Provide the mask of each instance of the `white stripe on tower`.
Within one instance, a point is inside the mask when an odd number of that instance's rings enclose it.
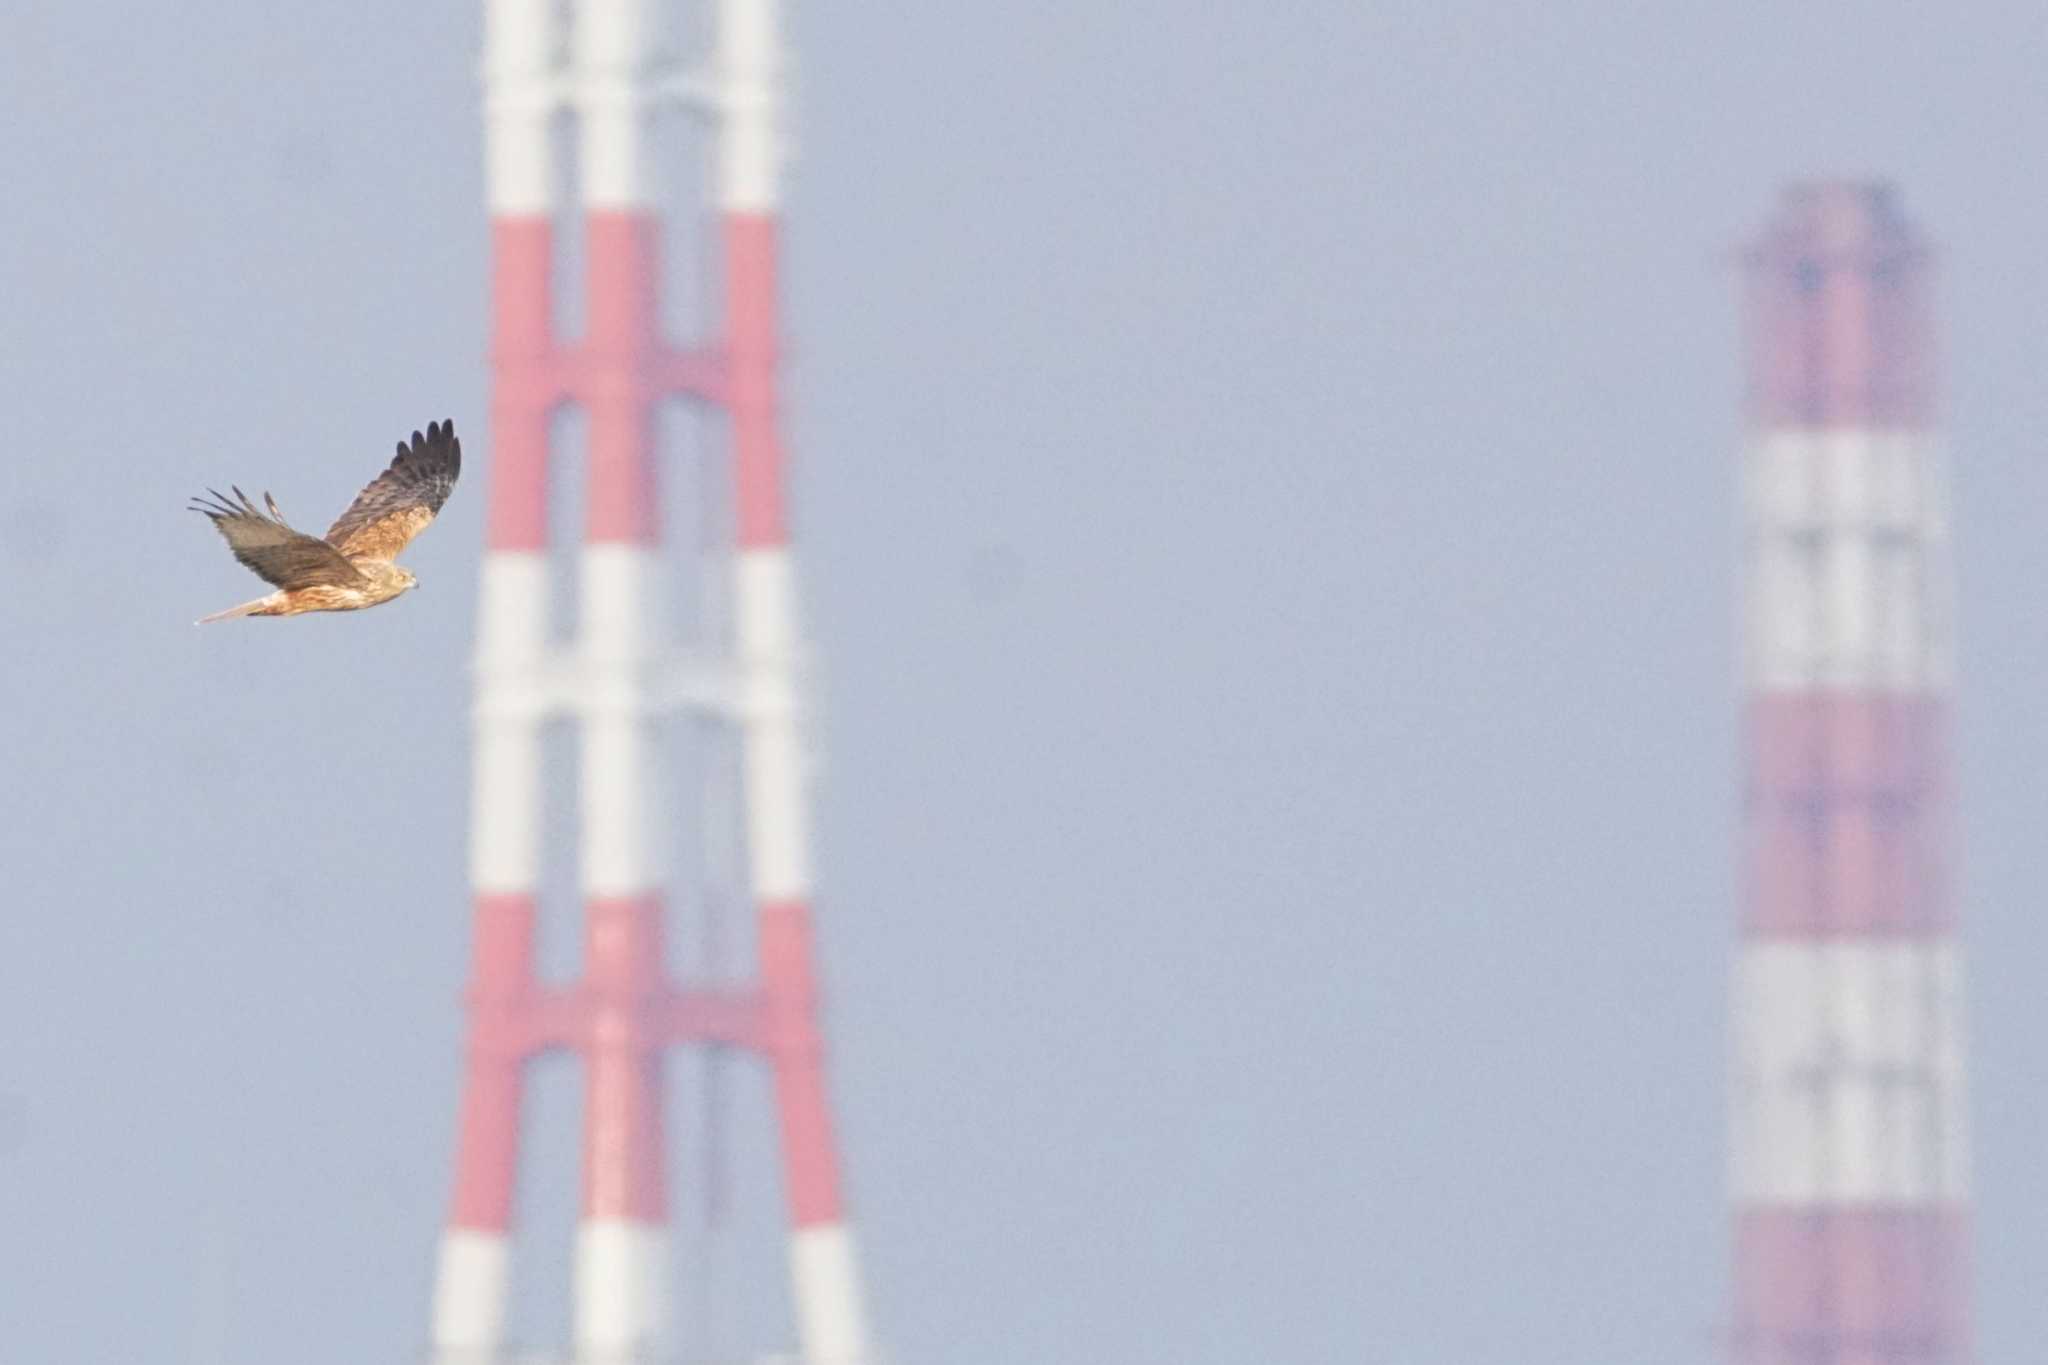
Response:
[[[486,0],[484,69],[486,136],[486,191],[488,207],[493,219],[550,215],[554,208],[553,161],[549,130],[556,104],[561,39],[554,0]]]
[[[494,358],[487,546],[480,587],[470,865],[475,911],[470,1030],[460,1111],[454,1208],[440,1250],[431,1329],[435,1360],[442,1365],[470,1365],[495,1358],[505,1342],[512,1215],[525,1037],[521,1006],[531,995],[540,819],[539,742],[546,629],[545,486],[546,409],[551,401],[549,291],[551,171],[548,125],[559,42],[551,0],[487,0],[485,69],[487,192],[492,217]]]
[[[586,989],[589,999],[583,1209],[576,1250],[575,1337],[580,1358],[620,1365],[663,1359],[670,1334],[668,1218],[662,1128],[662,1040],[652,1029],[646,1006],[663,990],[662,889],[669,818],[656,725],[645,691],[649,665],[660,645],[653,411],[647,376],[657,355],[658,237],[650,156],[650,69],[659,51],[658,9],[653,0],[579,0],[574,12],[574,97],[578,119],[587,283],[580,396],[588,416],[587,521],[580,579],[581,869],[586,918]]]
[[[1951,667],[1946,578],[1949,530],[1944,463],[1939,443],[1927,432],[1845,427],[1807,429],[1773,427],[1756,433],[1744,460],[1751,542],[1747,648],[1753,691],[1797,691],[1811,687],[1924,694],[1948,688]]]
[[[1926,945],[1886,938],[1810,943],[1762,937],[1750,945],[1738,962],[1735,998],[1743,1005],[1735,1025],[1750,1092],[1736,1115],[1733,1160],[1743,1198],[1761,1206],[1894,1206],[1961,1201],[1968,1194],[1967,1150],[1960,1138],[1963,1077],[1960,971],[1952,943]]]
[[[795,572],[789,551],[784,463],[777,416],[777,188],[784,154],[779,21],[775,0],[721,0],[718,11],[719,203],[724,216],[729,397],[735,451],[738,561],[734,577],[736,646],[742,678],[741,743],[750,880],[760,919],[759,952],[793,1229],[790,1258],[803,1354],[810,1365],[862,1365],[871,1358],[854,1244],[844,1213],[824,1083],[810,924],[811,877],[804,746],[798,694],[801,651]]]
[[[651,0],[575,0],[575,102],[580,130],[580,196],[586,210],[649,213],[655,205],[652,143],[647,134],[653,94],[650,76],[660,56],[664,37],[661,8]]]
[[[654,547],[640,543],[593,540],[583,548],[580,577],[579,708],[582,716],[581,851],[584,894],[594,900],[634,900],[657,896],[666,881],[671,812],[649,682],[659,621],[659,564]]]
[[[476,653],[477,693],[473,756],[471,882],[476,895],[531,897],[538,883],[541,840],[540,729],[550,700],[545,689],[549,564],[543,551],[486,549],[479,587],[479,627]]]
[[[735,576],[735,646],[740,671],[739,700],[743,720],[742,779],[748,822],[747,854],[750,888],[757,901],[769,903],[808,902],[812,890],[805,740],[802,732],[801,653],[794,567],[787,545],[740,548]]]
[[[1748,571],[1745,646],[1749,690],[1747,911],[1732,993],[1735,1077],[1730,1152],[1735,1219],[1736,1360],[1742,1365],[1963,1365],[1971,1355],[1965,1263],[1968,1184],[1962,984],[1946,858],[1946,693],[1952,672],[1945,481],[1934,435],[1926,252],[1882,188],[1819,184],[1794,188],[1749,260],[1752,429],[1744,483]]]
[[[787,150],[783,115],[783,56],[777,0],[721,0],[718,15],[717,56],[717,105],[720,111],[718,158],[718,204],[725,213],[772,217],[779,210],[779,183]]]

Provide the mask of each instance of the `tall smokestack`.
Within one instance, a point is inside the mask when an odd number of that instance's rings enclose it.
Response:
[[[1885,186],[1824,183],[1792,186],[1745,257],[1749,429],[1744,459],[1744,664],[1747,688],[1744,913],[1733,976],[1731,1184],[1734,1230],[1734,1359],[1738,1365],[1965,1365],[1972,1355],[1967,1298],[1967,1151],[1961,971],[1948,840],[1950,782],[1948,697],[1953,669],[1947,485],[1937,424],[1929,250]]]

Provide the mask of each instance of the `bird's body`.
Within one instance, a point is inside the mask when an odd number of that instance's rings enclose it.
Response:
[[[416,585],[417,579],[407,570],[385,561],[350,560],[363,579],[362,584],[311,583],[297,588],[278,590],[258,599],[200,618],[201,624],[242,616],[286,616],[318,611],[344,611],[361,609],[386,603]]]
[[[309,612],[356,610],[383,604],[418,584],[411,571],[392,562],[397,553],[434,519],[460,474],[460,446],[450,422],[430,424],[425,436],[415,430],[410,445],[400,441],[392,464],[363,490],[322,539],[291,528],[267,492],[261,510],[236,487],[233,500],[213,492],[211,502],[195,499],[193,507],[213,520],[239,561],[279,589],[266,596],[200,619],[204,623],[243,616],[290,616]]]

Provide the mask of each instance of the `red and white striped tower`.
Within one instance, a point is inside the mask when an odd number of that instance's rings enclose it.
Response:
[[[812,959],[800,634],[789,542],[777,393],[777,192],[784,155],[777,0],[720,0],[711,70],[687,76],[668,63],[663,0],[571,1],[512,0],[487,0],[485,76],[493,262],[491,462],[477,660],[472,860],[476,931],[454,1207],[441,1252],[432,1330],[438,1365],[496,1365],[506,1349],[509,1249],[524,1064],[551,1048],[575,1052],[587,1067],[581,1216],[575,1258],[575,1359],[591,1365],[667,1360],[671,1335],[663,1057],[676,1044],[702,1044],[758,1054],[772,1070],[792,1223],[791,1264],[803,1357],[813,1365],[859,1365],[872,1359],[829,1121]],[[664,966],[664,899],[678,806],[659,761],[662,725],[676,711],[736,728],[747,868],[758,913],[758,985],[741,989],[672,982]],[[657,491],[656,411],[676,397],[725,409],[732,434],[736,533],[730,656],[711,667],[676,650],[661,599],[674,567],[663,553]],[[717,343],[697,350],[668,343],[659,322],[661,216],[653,117],[679,99],[716,120],[725,321]],[[578,850],[585,925],[584,977],[570,986],[541,982],[534,967],[543,805],[541,728],[558,717],[576,724],[580,748]],[[569,404],[587,416],[586,505],[575,642],[558,646],[551,628],[548,496],[553,416]],[[575,122],[587,313],[580,340],[564,341],[553,315],[558,180],[551,129],[564,113]]]
[[[1947,845],[1949,782],[1947,702],[1953,660],[1946,476],[1936,421],[1929,253],[1884,186],[1828,183],[1792,186],[1746,258],[1750,428],[1744,464],[1747,707],[1746,908],[1733,982],[1734,1358],[1742,1365],[1964,1365],[1971,1357],[1967,1288],[1967,1155],[1961,974]]]

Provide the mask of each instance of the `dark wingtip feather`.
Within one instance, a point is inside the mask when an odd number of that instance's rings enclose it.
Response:
[[[194,495],[188,503],[188,509],[206,516],[219,527],[224,520],[240,515],[235,508],[215,490],[209,488],[207,491],[213,501]]]

